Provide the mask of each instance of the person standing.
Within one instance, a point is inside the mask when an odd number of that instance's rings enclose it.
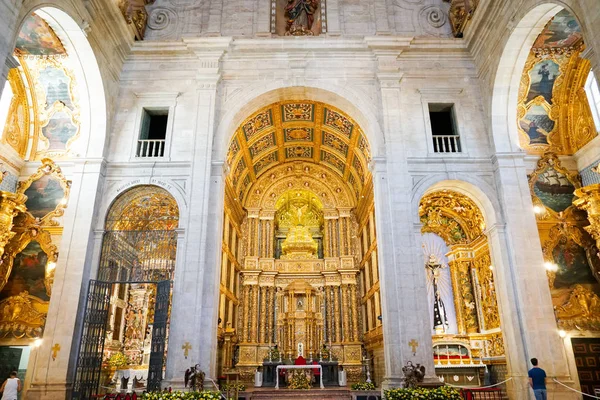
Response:
[[[17,376],[17,371],[12,371],[9,378],[2,384],[0,390],[3,394],[1,400],[17,400],[18,392],[22,391],[21,390],[21,383]]]
[[[538,366],[538,362],[537,358],[532,358],[531,361],[533,368],[530,369],[528,373],[529,379],[529,383],[533,390],[536,400],[547,400],[547,392],[545,382],[546,374],[544,370]]]

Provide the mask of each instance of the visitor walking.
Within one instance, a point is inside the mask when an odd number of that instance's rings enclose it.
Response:
[[[533,390],[536,400],[547,400],[547,392],[545,382],[546,374],[544,370],[538,366],[538,362],[537,358],[532,358],[531,361],[533,368],[530,369],[528,373],[529,379],[529,383]]]
[[[0,390],[3,394],[1,400],[17,400],[17,396],[21,389],[21,382],[17,377],[17,373],[18,372],[14,371],[10,373],[10,377],[2,384]]]

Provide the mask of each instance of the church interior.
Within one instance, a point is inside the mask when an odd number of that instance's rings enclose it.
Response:
[[[527,377],[531,358],[540,359],[550,399],[575,399],[600,397],[600,6],[593,0],[536,1],[434,0],[206,0],[51,0],[45,3],[0,1],[0,351],[0,385],[15,370],[23,386],[18,399],[93,399],[135,393],[208,391],[229,399],[232,389],[238,399],[349,399],[361,394],[394,400],[394,387],[454,388],[466,399],[534,399]]]

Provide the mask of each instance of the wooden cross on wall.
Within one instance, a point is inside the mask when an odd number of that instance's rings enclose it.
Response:
[[[52,348],[51,347],[52,353],[52,359],[54,362],[61,348],[59,344],[57,343],[56,342]]]
[[[184,356],[186,360],[189,354],[189,350],[193,348],[192,347],[189,342],[185,342],[184,346],[183,344],[182,346],[182,350],[184,350]]]
[[[412,340],[408,343],[409,347],[411,347],[413,354],[413,356],[416,356],[416,350],[419,344],[415,339],[410,339]]]

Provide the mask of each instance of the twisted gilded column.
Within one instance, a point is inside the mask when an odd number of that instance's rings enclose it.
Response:
[[[19,193],[13,193],[4,191],[0,191],[0,260],[4,253],[4,249],[9,240],[16,234],[12,232],[13,222],[13,218],[20,212],[24,212],[26,208],[25,203],[27,196]],[[2,180],[0,177],[0,183]]]
[[[267,319],[267,287],[265,286],[260,287],[260,326],[259,339],[260,343],[267,343],[267,325],[266,327]]]
[[[241,327],[241,331],[240,335],[242,338],[242,342],[246,342],[250,341],[249,328],[248,330],[249,321],[250,289],[249,285],[243,285],[243,315]]]
[[[454,294],[455,305],[457,316],[457,325],[459,334],[474,333],[478,331],[478,326],[477,309],[475,306],[475,299],[471,275],[471,253],[469,247],[463,247],[459,245],[454,245],[448,257],[449,259],[448,266],[449,264]]]
[[[584,228],[596,241],[596,245],[600,250],[600,184],[593,184],[580,188],[575,191],[575,195],[577,199],[573,201],[574,205],[582,210],[586,211],[590,225]]]
[[[267,333],[266,342],[271,343],[273,342],[274,320],[275,316],[274,314],[275,300],[274,294],[275,292],[275,287],[271,286],[272,287],[267,287]]]
[[[342,342],[341,331],[341,327],[340,308],[339,287],[333,287],[334,307],[333,317],[334,321],[335,329],[335,342]]]
[[[349,285],[342,285],[341,290],[342,288],[342,318],[343,332],[343,336],[342,341],[346,342],[350,340],[350,321],[349,298],[348,300],[349,294]]]
[[[258,331],[257,333],[258,325],[258,321],[257,316],[259,308],[259,298],[258,294],[259,290],[259,285],[253,285],[252,290],[252,304],[251,311],[252,309],[251,318],[251,342],[256,343],[258,340]]]
[[[359,341],[359,309],[357,301],[357,284],[353,284],[350,286],[351,290],[351,305],[350,309],[352,312],[352,341]]]

